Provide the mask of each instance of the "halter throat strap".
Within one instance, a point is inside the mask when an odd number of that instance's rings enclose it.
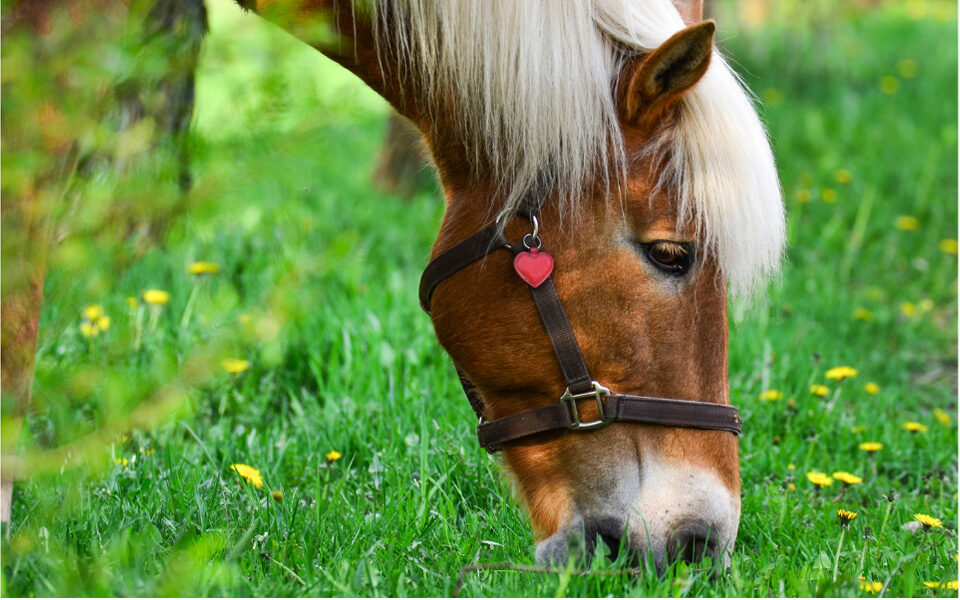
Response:
[[[479,420],[477,432],[479,444],[493,454],[504,445],[533,435],[560,430],[582,431],[596,429],[614,422],[726,431],[739,436],[742,430],[742,423],[737,409],[730,405],[684,400],[614,394],[591,378],[580,348],[555,286],[551,274],[537,286],[528,286],[566,382],[567,390],[559,402],[492,421],[484,420],[484,407],[481,394],[458,366],[457,370],[464,391]],[[498,223],[492,223],[446,251],[429,263],[421,278],[419,292],[421,306],[429,315],[432,295],[439,284],[461,270],[497,250],[511,250],[515,256],[528,250],[524,243],[508,243]],[[595,406],[598,418],[591,421],[582,421],[579,403],[587,401]]]

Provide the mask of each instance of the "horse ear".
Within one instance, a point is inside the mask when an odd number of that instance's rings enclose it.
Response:
[[[674,4],[686,24],[692,24],[700,22],[703,18],[703,0],[674,0]]]
[[[713,42],[716,26],[714,21],[708,20],[679,31],[650,53],[627,64],[621,74],[619,90],[619,102],[621,117],[628,122],[640,124],[654,117],[700,80],[709,66],[713,49]]]

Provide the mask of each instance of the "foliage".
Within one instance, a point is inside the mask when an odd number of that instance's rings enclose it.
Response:
[[[12,538],[3,545],[3,595],[450,595],[461,567],[472,562],[530,562],[534,540],[493,459],[475,445],[472,413],[417,301],[416,286],[443,209],[434,192],[404,203],[374,193],[369,176],[387,108],[349,74],[264,23],[216,4],[200,67],[193,145],[195,182],[189,215],[172,221],[162,245],[117,261],[114,246],[68,244],[55,251],[47,280],[33,407],[21,445],[30,477],[15,489]],[[891,597],[954,593],[922,584],[956,579],[957,447],[956,411],[957,258],[941,240],[957,238],[957,23],[886,4],[878,10],[848,9],[843,20],[776,24],[724,39],[745,78],[764,101],[789,210],[790,249],[782,280],[749,306],[735,307],[731,328],[731,395],[746,417],[742,442],[743,518],[730,572],[715,576],[680,563],[665,576],[612,577],[486,572],[468,576],[465,594],[508,596],[585,595],[869,595],[879,581]],[[100,185],[119,201],[150,193],[105,178]],[[83,311],[99,304],[110,325],[91,336]],[[919,513],[942,519],[943,528],[902,529]],[[838,549],[838,509],[856,512]],[[217,262],[219,272],[193,275],[187,268],[197,261]],[[852,366],[858,374],[837,381],[824,376],[834,366]],[[147,304],[140,292],[151,289],[170,292],[164,304]],[[831,485],[818,488],[805,475],[834,473]],[[897,229],[901,216],[915,217],[916,229]],[[823,398],[810,394],[811,384],[830,388]],[[860,443],[882,442],[883,449],[866,453]],[[927,431],[903,430],[905,421],[922,423]],[[596,568],[621,567],[600,556]]]

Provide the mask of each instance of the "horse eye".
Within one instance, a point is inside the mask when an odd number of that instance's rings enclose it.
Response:
[[[642,249],[644,254],[653,265],[664,272],[673,275],[682,275],[688,271],[694,262],[694,251],[692,245],[665,241],[659,241],[639,245]]]

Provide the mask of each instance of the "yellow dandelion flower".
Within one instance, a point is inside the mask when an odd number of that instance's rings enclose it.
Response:
[[[90,305],[85,308],[82,312],[83,317],[91,322],[95,322],[99,317],[103,315],[103,307],[100,305]]]
[[[900,310],[903,315],[907,317],[914,317],[917,313],[917,308],[915,304],[909,301],[901,302]]]
[[[936,408],[933,412],[934,417],[936,421],[942,425],[947,426],[951,425],[951,418],[947,412],[940,408]]]
[[[152,448],[144,448],[146,449],[141,449],[140,452],[143,456],[148,456],[154,453],[156,449]]]
[[[870,453],[879,451],[883,448],[883,444],[878,442],[864,442],[858,445],[860,450]]]
[[[260,471],[248,465],[242,464],[232,464],[229,468],[235,471],[248,483],[259,489],[263,486],[263,482]]]
[[[108,330],[111,324],[111,319],[108,315],[103,315],[96,320],[96,325],[100,331],[104,331]]]
[[[808,203],[812,199],[812,195],[810,190],[806,188],[801,188],[795,191],[795,198],[797,202],[802,203]]]
[[[86,321],[80,324],[80,331],[82,336],[89,338],[95,337],[99,333],[99,329],[96,325]]]
[[[870,395],[875,395],[879,393],[880,389],[879,385],[874,382],[867,382],[864,386],[864,392]]]
[[[826,385],[815,384],[810,386],[809,390],[812,395],[819,397],[823,397],[827,395],[830,390]]]
[[[847,366],[840,366],[829,369],[826,373],[825,377],[832,380],[841,381],[847,378],[852,378],[858,375],[857,369]]]
[[[867,429],[867,425],[860,425],[852,427],[851,428],[851,432],[855,434],[858,434],[863,432]]]
[[[856,485],[862,483],[863,479],[860,477],[847,472],[834,472],[832,475],[833,478],[838,480],[847,485]]]
[[[900,86],[899,80],[895,77],[887,75],[880,80],[880,89],[883,94],[888,95],[896,94],[899,90]]]
[[[765,105],[772,107],[777,106],[783,102],[784,96],[783,92],[780,89],[771,87],[764,90],[762,94],[762,98]]]
[[[234,374],[238,374],[245,371],[250,368],[250,363],[248,360],[232,358],[223,358],[220,363],[222,368],[229,373]]]
[[[129,465],[129,459],[125,458],[116,458],[115,460],[115,464],[125,467]]]
[[[900,215],[895,221],[895,226],[898,230],[905,231],[915,231],[920,226],[919,220],[915,217],[907,215]]]
[[[162,290],[152,289],[150,290],[146,290],[142,292],[142,296],[145,302],[156,305],[164,305],[170,300],[170,293]]]
[[[900,76],[908,79],[916,77],[918,70],[916,61],[909,59],[901,59],[897,65],[897,70]]]
[[[940,250],[944,253],[956,256],[958,253],[958,240],[954,239],[942,239],[938,245]]]
[[[767,401],[776,401],[782,399],[783,395],[780,391],[773,389],[763,391],[760,395],[760,399]]]
[[[790,470],[795,470],[796,467],[795,466],[793,463],[791,463],[787,465],[787,469]]]
[[[934,528],[942,528],[943,526],[941,520],[926,514],[918,513],[914,515],[914,519],[920,523],[925,529]]]
[[[954,591],[958,591],[958,580],[953,580],[948,582],[947,582],[946,586],[949,590]]]
[[[902,426],[903,429],[912,433],[926,433],[929,429],[921,423],[912,421],[905,421]]]
[[[878,581],[869,581],[860,576],[860,590],[870,593],[876,593],[880,592],[883,588],[883,583]]]
[[[830,203],[834,203],[837,199],[837,192],[831,188],[824,188],[821,192],[821,199],[826,202]]]
[[[861,307],[857,307],[853,313],[853,317],[858,320],[869,321],[873,321],[873,315],[872,311]]]
[[[796,402],[795,398],[789,398],[787,402],[787,404],[788,408],[792,409],[796,407]]]
[[[794,491],[796,490],[796,486],[794,483],[790,482],[787,486],[789,491]]]
[[[931,589],[937,589],[941,586],[940,582],[925,581],[923,584],[926,588]]]
[[[218,263],[207,261],[197,261],[188,266],[188,272],[191,274],[196,275],[215,274],[219,272],[220,268]]]
[[[325,457],[328,462],[334,462],[338,460],[342,457],[341,453],[335,450],[331,450],[330,452],[326,453]]]
[[[270,493],[274,500],[279,501],[283,500],[283,492],[280,490],[274,490]]]
[[[842,509],[838,509],[836,513],[839,519],[841,527],[846,528],[852,520],[857,519],[858,513]]]
[[[842,185],[846,185],[852,182],[852,175],[850,171],[846,169],[838,169],[834,174],[835,179],[838,183]]]
[[[816,471],[812,471],[807,473],[807,477],[810,482],[817,486],[821,488],[831,486],[833,482],[833,479],[824,473]]]
[[[130,296],[126,298],[126,302],[129,308],[131,309],[135,309],[137,308],[139,304],[137,298],[132,296]]]

